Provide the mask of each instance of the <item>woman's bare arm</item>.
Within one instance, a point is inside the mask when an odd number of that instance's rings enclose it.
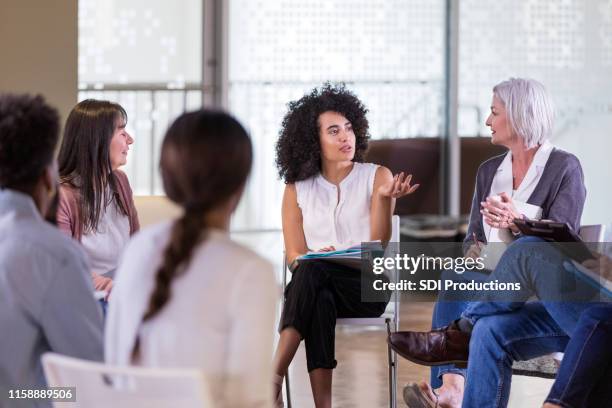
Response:
[[[297,202],[297,192],[294,184],[287,184],[284,192],[282,206],[282,224],[286,258],[289,265],[299,256],[305,254],[308,250],[303,229],[303,221],[302,214]]]
[[[406,176],[403,172],[394,176],[388,168],[381,166],[377,169],[375,176],[370,213],[371,230],[370,240],[380,240],[385,244],[391,239],[391,220],[394,210],[396,199],[413,193],[419,186],[419,184],[411,185],[412,174]]]
[[[375,176],[370,212],[370,239],[373,241],[380,240],[385,244],[390,240],[391,234],[391,218],[394,211],[395,201],[394,197],[382,195],[379,191],[381,186],[386,185],[393,182],[394,178],[390,170],[384,166],[380,166],[377,170]]]

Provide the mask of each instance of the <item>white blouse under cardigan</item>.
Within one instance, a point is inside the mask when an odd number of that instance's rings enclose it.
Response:
[[[275,327],[275,308],[279,295],[272,264],[251,251],[232,241],[225,231],[211,230],[205,242],[197,247],[187,270],[171,283],[171,298],[158,315],[141,325],[141,321],[154,286],[155,276],[170,235],[171,223],[167,222],[146,229],[137,234],[128,245],[119,266],[113,291],[110,297],[105,336],[105,358],[108,363],[119,365],[130,365],[133,345],[139,332],[140,350],[139,366],[193,368],[202,370],[209,383],[213,400],[221,407],[251,407],[270,406],[272,395],[272,356]]]
[[[514,204],[518,211],[523,214],[532,219],[541,219],[542,209],[527,203],[527,202],[540,180],[547,162],[554,147],[549,141],[545,141],[538,149],[528,170],[517,190],[513,190],[512,161],[512,152],[508,151],[502,162],[498,167],[492,182],[491,188],[488,196],[498,195],[504,192],[513,199]],[[504,240],[500,236],[500,230],[489,226],[484,220],[483,215],[482,222],[487,242],[500,242]]]

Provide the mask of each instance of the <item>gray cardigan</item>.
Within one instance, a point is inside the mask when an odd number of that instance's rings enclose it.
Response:
[[[548,219],[569,224],[574,231],[579,231],[580,221],[586,197],[586,191],[582,169],[579,160],[573,154],[554,148],[549,157],[541,177],[527,203],[542,207],[542,219]],[[478,240],[482,242],[486,242],[480,209],[480,202],[484,201],[488,195],[497,169],[505,158],[506,153],[490,158],[481,164],[477,172],[475,190],[472,203],[467,234],[463,244],[464,253],[473,242],[473,233],[475,233]]]

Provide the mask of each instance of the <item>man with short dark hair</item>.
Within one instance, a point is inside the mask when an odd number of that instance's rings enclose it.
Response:
[[[47,350],[76,357],[99,361],[103,361],[103,323],[101,311],[95,300],[85,256],[78,246],[43,218],[57,197],[57,167],[53,156],[59,133],[59,118],[56,110],[45,103],[41,96],[0,94],[0,376],[0,406],[18,406],[18,401],[30,407],[34,402],[9,399],[9,390],[40,388],[45,386],[40,357]],[[41,405],[48,406],[49,402],[41,401]]]

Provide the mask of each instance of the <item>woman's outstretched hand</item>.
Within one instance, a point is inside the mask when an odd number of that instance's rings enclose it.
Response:
[[[402,172],[393,176],[393,180],[387,183],[380,186],[377,193],[384,197],[388,197],[397,199],[410,194],[417,190],[420,185],[418,184],[411,185],[412,174],[406,175]]]

